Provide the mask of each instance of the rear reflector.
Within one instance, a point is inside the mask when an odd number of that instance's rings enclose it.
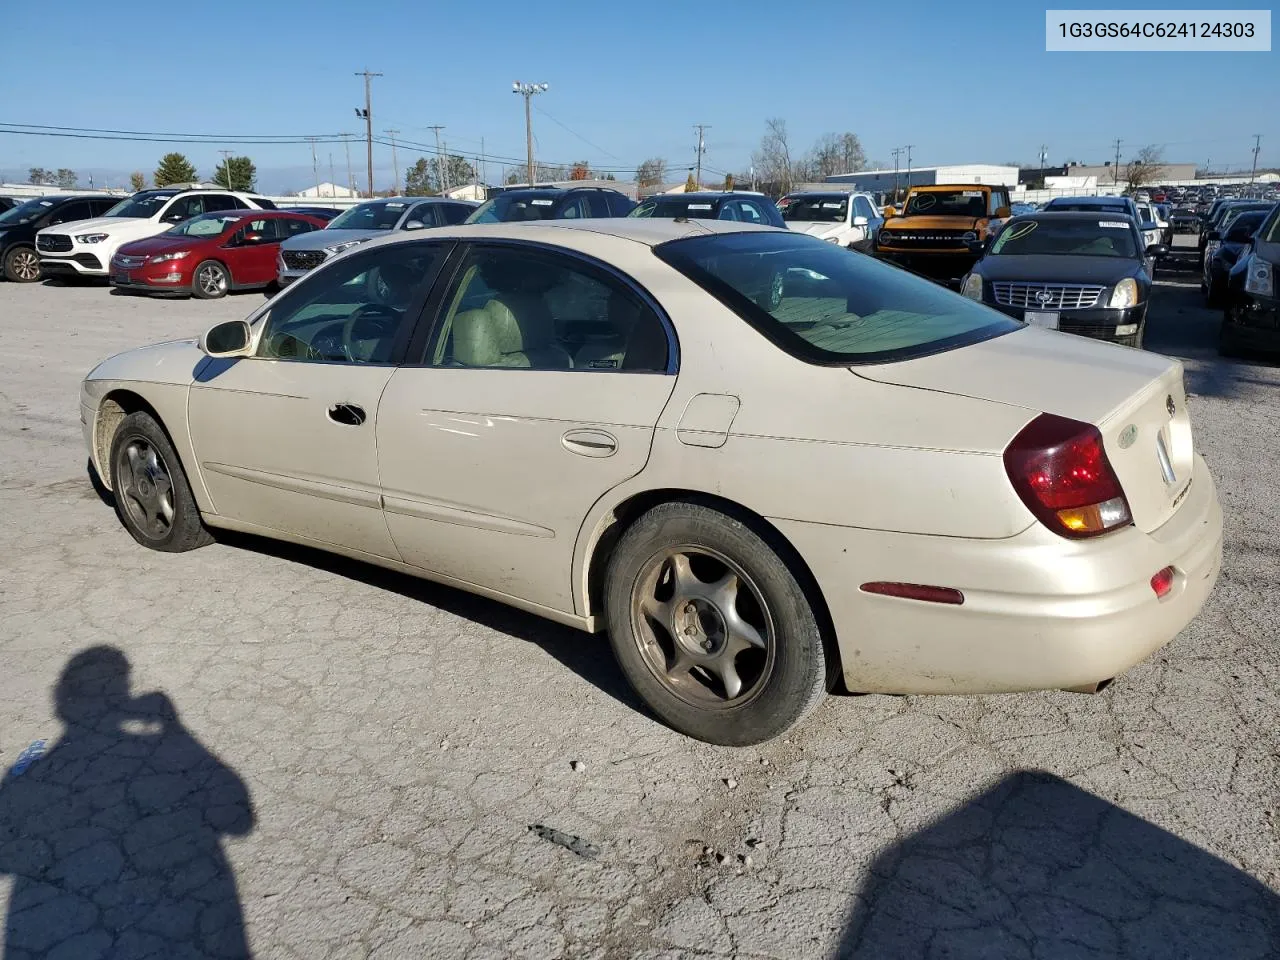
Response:
[[[1153,590],[1158,598],[1162,599],[1169,594],[1173,587],[1175,578],[1175,571],[1173,567],[1169,566],[1156,573],[1151,579],[1150,583]]]
[[[861,591],[869,593],[942,604],[959,605],[964,604],[964,596],[962,592],[953,588],[897,582],[869,582],[861,585]]]

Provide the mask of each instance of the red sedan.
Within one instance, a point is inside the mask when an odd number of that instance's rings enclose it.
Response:
[[[272,285],[276,279],[279,244],[289,237],[323,228],[327,221],[315,216],[284,211],[240,210],[204,214],[188,220],[163,234],[122,245],[110,262],[110,283],[122,289],[211,299],[225,296],[229,291],[262,288]]]

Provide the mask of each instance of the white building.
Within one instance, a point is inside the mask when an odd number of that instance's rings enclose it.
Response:
[[[321,199],[342,198],[351,199],[359,197],[359,193],[347,187],[327,182],[298,191],[295,196],[310,199]]]
[[[1019,172],[1018,167],[981,164],[957,165],[929,167],[913,167],[909,172],[904,168],[895,171],[891,169],[871,170],[828,176],[825,182],[851,185],[854,190],[872,192],[892,192],[895,188],[904,189],[913,185],[960,184],[981,184],[1014,187],[1018,184]]]

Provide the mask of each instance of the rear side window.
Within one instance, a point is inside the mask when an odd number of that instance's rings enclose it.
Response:
[[[250,197],[261,209],[272,210],[277,209],[276,205],[271,201],[265,198],[259,197]]]
[[[811,237],[791,233],[753,232],[702,236],[671,241],[654,248],[657,256],[702,287],[789,354],[812,363],[838,365],[896,361],[952,349],[1020,329],[1021,325],[957,294],[909,273]]]
[[[246,205],[229,195],[213,194],[208,194],[203,196],[203,208],[205,213],[239,209],[247,209]]]
[[[455,225],[464,222],[468,216],[472,213],[475,208],[463,204],[451,203],[441,204],[443,219],[445,225]]]

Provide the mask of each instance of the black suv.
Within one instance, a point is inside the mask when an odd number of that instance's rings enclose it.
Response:
[[[636,204],[621,192],[604,188],[583,187],[579,188],[531,188],[508,190],[497,194],[480,206],[467,218],[466,223],[488,223],[580,218],[607,218],[627,216]]]
[[[6,279],[16,282],[33,282],[41,279],[40,262],[34,246],[36,233],[43,228],[63,223],[101,217],[124,198],[101,195],[51,195],[31,199],[0,214],[0,266]]]
[[[693,218],[730,220],[784,228],[787,226],[777,206],[762,194],[740,192],[706,192],[701,191],[654,195],[641,200],[629,216],[640,218]]]

